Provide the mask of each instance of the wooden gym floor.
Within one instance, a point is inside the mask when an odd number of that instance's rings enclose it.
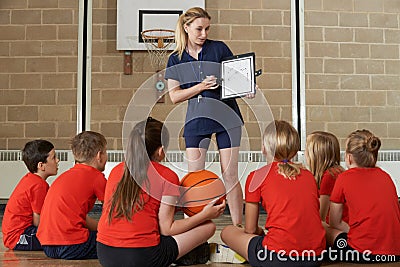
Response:
[[[92,266],[96,267],[101,266],[97,260],[75,260],[71,261],[63,260],[57,260],[46,257],[44,253],[40,251],[30,252],[13,251],[5,248],[3,244],[2,233],[0,233],[0,266],[4,267],[19,266],[28,267],[51,266],[62,266],[66,267],[79,266],[87,267]],[[217,224],[217,233],[211,238],[210,242],[220,242],[219,233],[224,226],[231,223],[229,215],[225,214],[213,221]],[[208,263],[210,264],[199,265],[195,265],[199,267],[228,267],[240,266],[244,267],[251,266],[248,264],[232,264],[212,263]],[[337,267],[340,266],[364,266],[361,264],[337,263],[324,263],[323,266]],[[379,267],[399,267],[400,263],[393,263],[389,264],[375,264],[371,266]],[[263,225],[265,221],[265,215],[260,215],[260,225]],[[3,212],[1,209],[0,214],[0,223],[2,222]],[[94,217],[96,217],[95,213]]]

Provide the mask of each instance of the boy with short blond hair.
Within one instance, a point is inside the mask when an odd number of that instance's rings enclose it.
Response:
[[[66,259],[93,259],[97,258],[96,247],[97,221],[88,216],[89,211],[93,208],[96,199],[103,201],[104,199],[106,180],[103,173],[107,159],[106,146],[107,143],[105,137],[99,133],[91,131],[85,131],[72,138],[71,146],[76,164],[57,178],[52,185],[45,200],[42,212],[42,220],[37,233],[39,239],[43,246],[43,250],[48,257]]]

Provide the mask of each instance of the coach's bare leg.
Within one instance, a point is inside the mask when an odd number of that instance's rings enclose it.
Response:
[[[201,148],[188,148],[187,147],[186,152],[188,163],[188,171],[190,172],[197,171],[205,169],[205,161],[206,157],[207,149]]]
[[[221,168],[222,175],[225,183],[227,194],[227,200],[233,225],[242,224],[243,212],[243,195],[242,188],[239,181],[238,176],[238,165],[239,147],[235,147],[231,148],[219,149],[220,156]]]

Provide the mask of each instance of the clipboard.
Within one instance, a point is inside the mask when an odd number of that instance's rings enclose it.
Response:
[[[261,70],[255,71],[255,52],[240,54],[225,58],[221,62],[221,86],[222,84],[221,93],[221,99],[225,99],[232,98],[241,97],[251,93],[252,94],[256,94],[255,83],[256,76],[260,75],[262,71]]]

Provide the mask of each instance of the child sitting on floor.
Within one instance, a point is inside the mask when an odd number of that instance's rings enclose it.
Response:
[[[115,167],[110,174],[106,188],[105,205],[99,222],[98,243],[97,247],[99,259],[102,266],[137,266],[141,267],[168,266],[174,262],[181,263],[184,256],[186,264],[206,263],[209,256],[209,246],[202,246],[214,233],[217,226],[210,220],[222,214],[225,208],[225,202],[219,205],[213,205],[214,201],[209,204],[200,212],[192,217],[175,220],[175,205],[179,196],[179,179],[175,172],[159,163],[165,158],[165,150],[169,141],[168,131],[161,122],[150,117],[146,120],[138,123],[133,129],[129,137],[126,154],[126,160]],[[186,254],[196,248],[195,253]]]
[[[339,251],[339,260],[354,262],[384,262],[399,261],[400,257],[400,207],[394,183],[390,176],[376,165],[379,149],[381,145],[380,139],[367,130],[358,130],[351,133],[346,140],[345,160],[348,170],[339,174],[330,198],[330,226],[327,230],[327,240],[329,244],[333,245],[333,249]],[[349,223],[343,222],[343,209],[345,202],[348,207]]]
[[[338,139],[332,133],[320,131],[316,131],[307,136],[305,154],[307,163],[310,170],[316,180],[319,191],[320,211],[321,218],[324,228],[329,227],[329,214],[330,198],[337,176],[345,170],[340,165],[340,147]],[[348,223],[348,217],[347,206],[344,204],[343,215],[343,220]]]
[[[35,250],[42,250],[42,246],[36,236],[37,231],[40,219],[40,215],[45,197],[49,188],[49,186],[46,180],[49,176],[56,175],[58,170],[58,161],[53,144],[45,140],[34,140],[27,143],[22,151],[22,158],[29,171],[20,181],[9,198],[5,210],[2,224],[3,240],[5,247],[10,249],[30,251]]]
[[[106,146],[106,140],[104,136],[98,133],[90,131],[85,131],[73,137],[71,147],[76,163],[73,167],[62,174],[52,183],[45,200],[42,211],[41,222],[39,226],[37,235],[43,247],[44,252],[48,257],[66,259],[97,259],[96,246],[97,221],[88,216],[88,212],[92,209],[97,199],[103,202],[106,180],[103,173],[107,159]]]
[[[284,121],[274,121],[266,127],[263,137],[263,146],[262,150],[267,159],[267,165],[249,174],[245,188],[245,227],[241,228],[233,225],[225,227],[221,233],[221,238],[228,246],[246,259],[253,266],[319,266],[321,255],[325,247],[325,232],[322,226],[319,211],[318,191],[313,175],[300,164],[292,162],[300,147],[300,140],[297,132],[290,124]],[[268,231],[265,235],[262,228],[258,226],[260,202],[267,213],[267,219],[265,227]]]

